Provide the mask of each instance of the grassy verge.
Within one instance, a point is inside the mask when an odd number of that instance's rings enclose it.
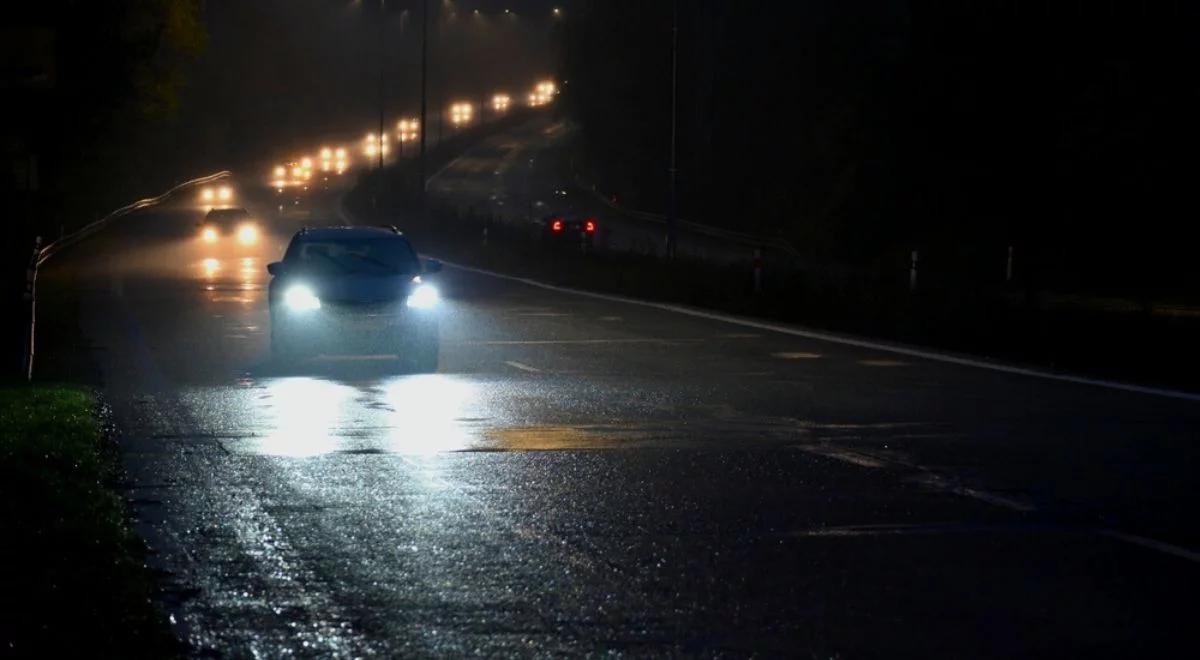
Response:
[[[0,387],[0,500],[4,554],[4,617],[0,617],[1,655],[54,657],[81,654],[105,657],[171,657],[180,653],[161,613],[153,606],[154,580],[143,562],[143,547],[128,525],[124,503],[114,488],[118,472],[115,454],[101,431],[95,398],[86,390],[72,386],[13,386]]]

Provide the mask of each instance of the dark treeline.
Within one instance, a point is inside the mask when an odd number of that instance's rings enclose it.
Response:
[[[29,250],[24,241],[36,233],[49,240],[116,207],[168,185],[179,172],[178,162],[164,162],[163,156],[177,154],[200,139],[178,131],[177,123],[188,64],[203,52],[207,40],[198,0],[146,0],[135,2],[59,0],[8,7],[3,18],[5,41],[3,84],[7,91],[2,130],[6,158],[15,173],[5,181],[2,193],[11,236],[22,238],[22,252]]]
[[[1020,275],[1050,286],[1188,289],[1197,270],[1187,235],[1196,212],[1195,183],[1200,99],[1194,73],[1198,54],[1196,5],[1156,3],[875,0],[848,3],[828,0],[795,3],[680,0],[679,13],[678,105],[680,214],[688,219],[786,237],[810,255],[863,263],[892,258],[916,247],[966,272],[978,266],[995,275],[1009,244],[1015,246]],[[568,24],[564,101],[582,127],[581,154],[600,186],[630,205],[661,211],[667,206],[672,2],[596,0],[576,6]]]
[[[0,138],[7,172],[0,184],[0,211],[7,239],[0,253],[0,310],[6,322],[0,325],[0,354],[4,355],[5,373],[16,372],[27,338],[26,268],[30,262],[36,236],[47,242],[141,196],[156,194],[181,176],[183,163],[175,156],[203,138],[180,132],[178,120],[188,64],[202,52],[207,40],[198,0],[141,0],[137,2],[60,0],[7,5],[0,21],[0,84],[6,99],[0,106]]]

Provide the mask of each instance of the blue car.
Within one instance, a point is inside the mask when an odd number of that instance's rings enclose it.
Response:
[[[378,353],[392,354],[407,360],[416,371],[431,372],[437,370],[440,296],[428,276],[441,271],[441,263],[433,259],[422,262],[406,237],[394,228],[370,227],[329,227],[301,229],[292,239],[282,260],[267,265],[272,278],[269,287],[272,353],[279,360],[294,360],[323,354]]]

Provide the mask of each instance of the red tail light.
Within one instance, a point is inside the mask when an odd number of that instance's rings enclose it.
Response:
[[[596,223],[592,220],[587,220],[585,224],[585,231],[588,233],[594,233],[596,229]]]
[[[553,232],[561,232],[563,229],[563,224],[562,220],[556,219],[552,223],[551,228]]]

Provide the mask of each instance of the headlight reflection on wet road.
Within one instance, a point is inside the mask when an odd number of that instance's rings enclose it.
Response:
[[[320,455],[339,449],[342,439],[337,432],[348,402],[352,401],[355,389],[350,386],[310,377],[291,377],[272,381],[266,385],[268,401],[267,405],[265,434],[258,443],[257,451],[267,454],[298,457]]]
[[[264,409],[258,413],[261,426],[251,449],[257,453],[280,456],[305,457],[335,452],[426,454],[462,449],[470,446],[476,432],[462,421],[476,395],[476,385],[455,377],[432,374],[427,375],[400,376],[372,386],[355,386],[309,376],[286,377],[265,382]]]
[[[435,374],[399,378],[384,385],[382,398],[388,412],[390,451],[409,454],[425,454],[466,448],[474,434],[458,420],[468,416],[468,405],[477,398],[474,384],[464,380]]]

